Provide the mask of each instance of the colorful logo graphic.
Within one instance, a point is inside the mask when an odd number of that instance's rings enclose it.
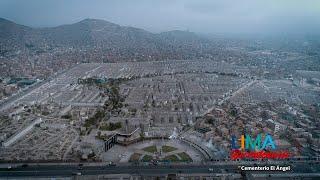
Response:
[[[263,137],[262,134],[258,134],[255,139],[250,136],[251,135],[245,134],[247,135],[241,135],[239,139],[235,136],[232,136],[231,141],[231,148],[232,148],[230,156],[232,160],[249,158],[258,159],[284,159],[289,158],[289,152],[287,151],[277,151],[275,142],[272,137],[271,135],[267,134]]]

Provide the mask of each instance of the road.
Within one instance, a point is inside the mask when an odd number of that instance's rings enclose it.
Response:
[[[123,165],[117,166],[98,166],[94,165],[89,166],[85,165],[80,169],[78,169],[78,165],[34,165],[26,167],[17,167],[10,170],[6,168],[0,168],[0,180],[2,176],[3,177],[69,177],[74,174],[79,172],[83,175],[91,175],[114,174],[120,174],[143,175],[156,175],[179,174],[208,174],[213,173],[217,174],[222,173],[240,173],[239,166],[235,163],[233,164],[192,165],[174,165],[170,166],[168,165],[156,166],[152,165],[138,166]],[[284,173],[303,173],[310,173],[314,175],[317,173],[319,174],[319,171],[314,169],[315,167],[318,169],[320,168],[320,164],[312,164],[312,165],[301,162],[292,165],[291,171]],[[272,171],[273,174],[282,174],[285,172],[279,171]],[[252,173],[271,173],[268,171],[256,171]],[[264,166],[269,164],[259,164],[259,166]],[[213,171],[208,171],[210,167]]]
[[[41,118],[39,118],[35,120],[29,125],[25,128],[23,129],[18,133],[10,137],[7,141],[3,142],[3,146],[6,147],[10,146],[12,144],[22,137],[26,135],[29,131],[30,132],[35,125],[40,123],[42,122]]]
[[[46,81],[37,82],[37,83],[22,91],[17,93],[17,94],[10,97],[6,100],[5,101],[1,101],[0,104],[0,111],[3,111],[7,109],[18,102],[21,99],[34,90],[38,88],[44,84],[48,82],[48,80],[44,80]]]
[[[34,84],[22,91],[17,93],[16,95],[10,96],[7,100],[3,101],[0,101],[0,111],[3,111],[16,104],[21,99],[27,95],[31,93],[38,88],[54,79],[64,73],[70,69],[71,69],[77,65],[75,65],[67,69],[63,70],[51,76],[45,80],[38,82],[35,84]]]
[[[226,96],[221,100],[216,103],[219,105],[220,105],[227,101],[228,100],[232,97],[234,97],[238,94],[242,92],[247,88],[253,84],[258,82],[258,80],[253,80],[249,82],[241,87],[237,90],[235,91],[231,94],[227,96]],[[216,106],[212,106],[214,107],[209,108],[206,112],[202,114],[202,116],[207,114],[211,112],[215,107],[216,109]]]
[[[122,166],[111,167],[103,166],[84,166],[82,170],[78,170],[78,166],[41,166],[38,167],[17,168],[13,170],[9,171],[0,171],[0,177],[8,177],[31,176],[70,176],[76,172],[81,172],[82,175],[88,175],[111,174],[158,174],[181,173],[208,173],[208,167],[204,166],[205,167],[197,167],[197,168],[186,166],[182,166],[171,168],[168,166]],[[217,173],[221,172],[218,168],[214,171]]]

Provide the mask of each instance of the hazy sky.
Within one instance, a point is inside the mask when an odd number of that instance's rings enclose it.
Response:
[[[315,32],[320,31],[320,0],[0,0],[0,17],[14,21],[20,24],[36,27],[43,27],[54,26],[73,23],[86,18],[93,18],[102,19],[122,25],[127,25],[145,29],[153,32],[157,32],[177,29],[205,33],[225,33],[278,32]]]

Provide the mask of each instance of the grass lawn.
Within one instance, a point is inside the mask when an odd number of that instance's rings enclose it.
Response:
[[[163,159],[165,160],[173,162],[178,162],[179,160],[179,158],[175,155],[169,155],[171,156],[167,156]]]
[[[153,153],[157,152],[157,150],[156,146],[149,146],[142,149],[147,152]]]
[[[142,158],[142,161],[146,162],[150,162],[152,160],[152,156],[146,155]]]
[[[134,162],[139,161],[141,154],[137,153],[133,153],[135,154],[131,155],[129,162]]]
[[[162,151],[166,153],[169,152],[177,150],[177,148],[170,146],[162,146]]]
[[[187,153],[183,152],[181,153],[179,153],[178,156],[180,156],[182,162],[183,161],[188,162],[192,162],[192,159]]]

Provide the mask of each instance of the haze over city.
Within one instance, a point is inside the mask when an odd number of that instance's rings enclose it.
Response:
[[[8,19],[24,25],[35,27],[50,27],[77,22],[87,18],[101,19],[113,22],[121,25],[137,27],[154,32],[159,32],[173,30],[188,30],[199,33],[213,33],[226,34],[230,33],[234,34],[241,33],[280,33],[284,34],[297,33],[301,34],[308,33],[318,33],[320,29],[320,1],[316,0],[241,0],[239,1],[227,0],[141,0],[134,1],[128,0],[110,0],[106,1],[100,0],[71,0],[67,1],[61,0],[54,1],[32,0],[25,1],[19,0],[0,0],[0,17]]]

